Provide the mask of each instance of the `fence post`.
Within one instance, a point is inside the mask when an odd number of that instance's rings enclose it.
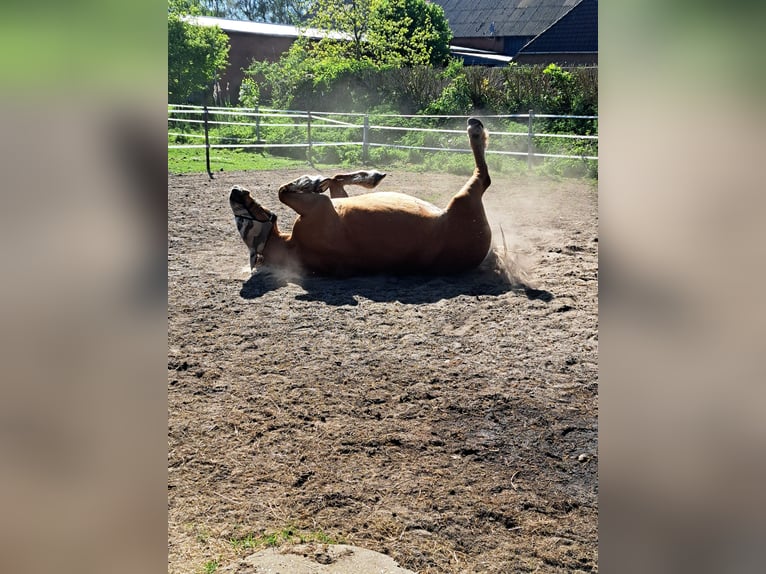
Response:
[[[312,165],[312,148],[311,125],[311,120],[312,118],[310,110],[307,113],[307,137],[308,141],[307,158],[308,162]]]
[[[527,159],[528,169],[532,169],[533,146],[533,124],[534,112],[530,108],[528,116],[528,150]]]
[[[364,117],[363,134],[363,159],[362,157],[363,164],[367,165],[369,156],[369,117],[366,113]]]
[[[206,166],[208,175],[212,181],[213,177],[210,166],[210,152],[209,137],[208,118],[209,114],[207,106],[204,106],[203,117],[204,128],[205,144]]]
[[[210,141],[207,134],[208,128],[207,121],[208,123],[208,116],[207,105],[205,105],[204,108],[203,118],[205,127],[205,164],[207,167],[207,173],[210,177],[210,179],[213,179],[213,173],[210,169]]]

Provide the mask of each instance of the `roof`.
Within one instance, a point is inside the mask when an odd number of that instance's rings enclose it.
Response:
[[[183,19],[200,26],[217,26],[226,32],[249,34],[263,36],[276,36],[294,38],[301,36],[307,36],[313,38],[320,38],[328,36],[332,37],[341,38],[345,36],[340,33],[335,33],[329,34],[324,31],[313,28],[303,30],[297,27],[289,25],[233,20],[204,16],[187,16]]]
[[[598,0],[582,0],[579,4],[535,38],[529,42],[520,50],[519,54],[562,53],[598,53]]]
[[[493,36],[536,36],[544,31],[583,0],[431,0],[443,8],[453,34],[454,38]]]

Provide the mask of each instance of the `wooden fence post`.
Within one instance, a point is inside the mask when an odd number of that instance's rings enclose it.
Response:
[[[366,113],[364,117],[363,134],[363,164],[367,165],[369,157],[369,118]]]
[[[209,133],[208,118],[209,114],[208,109],[206,105],[204,105],[203,117],[204,123],[205,148],[206,162],[206,167],[208,175],[211,180],[213,179],[213,175],[211,171],[210,162],[210,154]]]
[[[534,154],[533,149],[533,124],[534,112],[530,108],[528,116],[528,150],[527,159],[528,169],[532,169],[532,158]]]

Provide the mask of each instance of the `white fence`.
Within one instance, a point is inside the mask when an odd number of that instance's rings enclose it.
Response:
[[[282,110],[266,108],[240,108],[179,105],[168,105],[168,137],[204,141],[199,143],[169,143],[168,149],[205,149],[209,174],[209,150],[213,148],[245,149],[252,148],[307,148],[309,161],[313,148],[339,146],[362,146],[363,162],[368,162],[370,147],[378,147],[444,152],[471,153],[470,148],[446,146],[415,146],[381,141],[385,132],[426,132],[434,134],[465,134],[465,129],[451,129],[431,127],[414,127],[396,124],[408,119],[429,120],[442,124],[450,120],[465,122],[469,116],[340,113]],[[479,116],[486,124],[494,119],[526,123],[527,131],[519,132],[490,130],[493,143],[487,154],[526,157],[530,165],[535,158],[580,159],[598,161],[598,155],[574,155],[535,152],[535,140],[541,138],[593,141],[598,142],[598,135],[587,135],[534,132],[535,119],[599,120],[597,116],[535,114],[531,111],[527,114],[515,114]],[[305,131],[305,143],[267,142],[260,137],[268,128],[297,128]],[[340,129],[346,130],[338,141],[315,141],[312,137],[312,129],[327,136],[327,130]],[[241,134],[234,138],[217,133],[226,126],[249,127],[251,135],[243,138]],[[525,149],[504,149],[503,138],[515,138],[517,148],[520,137],[525,143]],[[188,129],[196,123],[203,133],[178,132],[179,127]],[[359,134],[359,139],[348,138],[348,129]]]

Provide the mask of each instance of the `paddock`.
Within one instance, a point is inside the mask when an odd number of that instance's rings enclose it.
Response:
[[[215,561],[223,567],[266,545],[269,534],[289,532],[315,542],[340,541],[386,553],[404,567],[422,574],[597,571],[598,233],[597,189],[594,182],[491,174],[492,185],[483,197],[495,241],[519,266],[514,275],[518,281],[525,274],[526,286],[506,279],[487,266],[453,277],[302,278],[260,271],[250,277],[247,251],[233,222],[227,194],[233,185],[247,186],[257,200],[277,214],[283,230],[288,230],[296,214],[276,198],[279,186],[313,169],[220,173],[211,182],[206,174],[169,175],[168,214],[168,501],[169,573],[196,574]],[[379,190],[405,192],[443,207],[467,177],[390,171]]]

